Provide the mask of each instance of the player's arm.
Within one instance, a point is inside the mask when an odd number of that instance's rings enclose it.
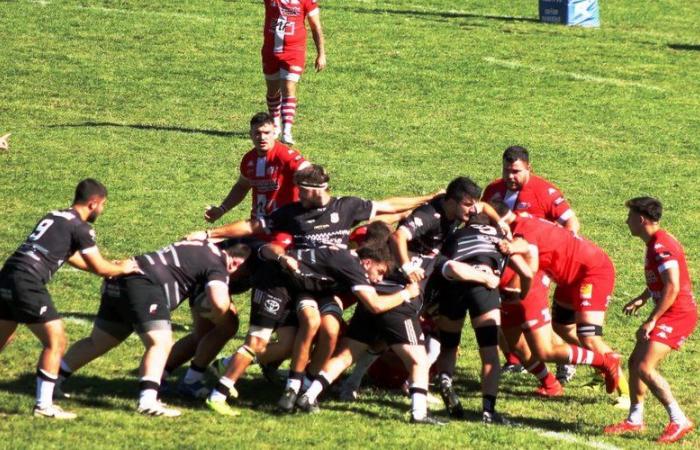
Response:
[[[480,200],[478,207],[489,219],[491,223],[499,229],[509,240],[512,239],[512,235],[511,230],[509,226],[500,216],[492,206],[486,202]]]
[[[655,305],[648,319],[639,329],[639,336],[648,339],[651,332],[654,328],[658,320],[672,305],[675,301],[680,290],[680,272],[676,260],[671,260],[666,263],[666,267],[660,274],[664,286],[661,292],[661,296],[659,300]]]
[[[397,229],[391,236],[389,240],[390,246],[400,265],[400,269],[411,281],[416,282],[422,280],[425,276],[424,270],[414,267],[410,260],[408,252],[408,243],[411,239],[410,232],[403,226]]]
[[[315,68],[317,72],[323,70],[326,66],[325,41],[322,28],[319,9],[316,9],[310,13],[307,18],[317,53],[315,64]]]
[[[231,303],[228,286],[225,282],[218,280],[212,280],[206,284],[206,295],[211,305],[210,312],[201,315],[205,318],[217,324],[228,312],[231,308]]]
[[[633,299],[623,306],[623,312],[627,315],[636,315],[638,310],[646,304],[651,295],[650,291],[647,288],[639,295]]]
[[[201,230],[193,232],[187,235],[184,239],[191,240],[222,239],[242,237],[264,232],[264,225],[257,219],[253,219],[251,220],[242,220],[234,222],[218,227],[206,230]]]
[[[538,267],[538,258],[537,254],[528,253],[527,255],[514,254],[509,257],[508,264],[517,274],[519,278],[520,288],[520,299],[524,299],[529,291],[532,284],[533,279]]]
[[[482,284],[488,288],[493,289],[497,287],[499,283],[499,277],[490,272],[478,269],[471,265],[463,262],[452,260],[448,260],[442,267],[442,274],[449,280]]]
[[[204,216],[205,220],[211,223],[217,220],[230,210],[242,202],[251,188],[249,181],[244,176],[240,176],[228,194],[224,199],[219,206],[214,206],[207,209]]]
[[[374,220],[380,221],[385,223],[391,225],[407,217],[411,214],[412,210],[408,210],[399,213],[387,214],[379,214],[374,216],[373,219]]]
[[[562,224],[565,228],[571,231],[574,235],[578,235],[580,228],[580,223],[574,211],[570,209],[570,215]]]
[[[374,209],[376,214],[392,214],[414,209],[419,206],[431,200],[436,194],[430,194],[428,195],[413,197],[393,197],[377,201],[373,201]]]
[[[499,248],[501,252],[507,255],[522,254],[527,254],[532,251],[531,246],[526,240],[521,237],[517,237],[512,240],[513,241],[503,240],[499,242]]]
[[[292,257],[285,254],[284,248],[275,244],[265,244],[259,248],[259,254],[262,259],[270,261],[276,261],[285,269],[295,272],[299,271],[298,261]]]
[[[76,253],[69,258],[68,263],[75,267],[94,273],[103,277],[114,277],[136,273],[141,273],[141,272],[135,260],[131,259],[115,262],[109,261],[103,257],[96,246],[94,246]]]
[[[354,294],[371,313],[378,314],[388,311],[406,302],[420,294],[420,290],[417,283],[410,283],[406,288],[393,294],[383,295],[379,295],[374,288],[367,286],[366,289],[353,289]]]

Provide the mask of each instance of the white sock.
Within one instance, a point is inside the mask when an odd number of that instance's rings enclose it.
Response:
[[[644,407],[643,403],[631,404],[627,422],[637,425],[641,425],[643,423]]]
[[[212,401],[226,401],[228,395],[219,391],[216,387],[211,392],[209,398]],[[231,379],[224,377],[219,378],[219,383],[220,383],[230,389],[234,388],[235,382]]]
[[[323,386],[321,382],[317,380],[314,380],[311,385],[305,393],[304,395],[306,395],[312,403],[315,402],[317,398],[323,390]]]
[[[147,377],[140,378],[141,389],[139,395],[139,406],[146,406],[157,402],[158,391],[158,387],[160,384],[160,379],[152,379]],[[145,387],[144,383],[149,383]]]
[[[204,372],[197,371],[192,369],[193,368],[188,368],[183,380],[185,384],[191,384],[200,381],[204,378]]]
[[[53,405],[53,393],[56,381],[58,376],[50,374],[42,369],[39,370],[43,376],[37,376],[36,401],[38,408],[45,408]]]
[[[671,421],[678,424],[685,424],[688,420],[687,418],[676,401],[675,401],[665,406],[666,409]]]
[[[428,367],[432,366],[440,355],[441,346],[440,341],[429,335],[426,341],[426,345],[428,361]]]
[[[298,394],[301,387],[302,381],[303,380],[288,378],[286,386],[287,389],[291,389],[296,393]]]
[[[380,354],[369,352],[365,352],[360,355],[350,376],[345,381],[343,387],[347,389],[358,390],[361,384],[363,378],[371,365],[379,358]]]
[[[415,391],[411,392],[411,413],[414,418],[419,419],[424,418],[427,414],[427,395],[424,389],[420,392]],[[413,388],[413,386],[410,388],[409,389]]]

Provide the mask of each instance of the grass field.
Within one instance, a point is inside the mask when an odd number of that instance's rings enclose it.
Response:
[[[700,280],[700,189],[697,182],[700,171],[700,11],[694,1],[602,1],[602,29],[576,29],[537,23],[537,1],[433,0],[429,2],[358,0],[321,2],[328,54],[328,70],[304,75],[295,137],[305,156],[330,168],[334,192],[376,198],[433,191],[458,175],[469,175],[484,185],[499,175],[501,150],[516,143],[531,149],[535,171],[561,186],[582,221],[582,232],[606,249],[616,264],[618,277],[605,335],[626,356],[633,347],[632,335],[642,319],[623,317],[620,306],[643,289],[643,243],[626,232],[624,200],[637,195],[656,195],[666,204],[665,226],[684,243],[694,280]],[[266,106],[259,60],[263,9],[260,1],[0,1],[0,133],[12,131],[11,150],[1,154],[0,211],[0,258],[5,259],[46,211],[68,205],[76,182],[88,175],[103,180],[110,190],[110,202],[96,226],[102,252],[114,258],[155,250],[202,226],[204,205],[220,202],[237,176],[237,162],[250,145],[246,130],[249,117]],[[65,406],[81,416],[70,424],[32,419],[34,367],[40,346],[24,327],[16,340],[0,357],[0,448],[334,447],[475,448],[650,448],[667,420],[662,406],[651,398],[647,403],[648,432],[636,438],[602,437],[602,426],[624,418],[603,392],[583,386],[589,377],[584,371],[560,399],[543,401],[529,395],[536,383],[524,376],[503,378],[499,409],[523,426],[509,428],[487,427],[475,421],[454,421],[441,430],[406,425],[407,400],[397,395],[374,393],[353,404],[325,401],[321,415],[277,417],[271,405],[281,392],[260,379],[256,368],[240,384],[242,417],[234,419],[216,417],[198,404],[182,404],[185,416],[172,421],[135,416],[136,368],[142,351],[137,338],[76,374],[70,386],[78,395]],[[60,311],[64,311],[71,342],[88,335],[99,298],[99,278],[64,268],[49,287]],[[700,422],[700,346],[696,332],[681,352],[671,355],[662,370],[689,416]],[[464,338],[457,381],[466,408],[479,410],[478,359],[471,330]],[[184,308],[175,313],[178,336],[185,332],[189,312]],[[685,438],[683,448],[700,448],[700,432]],[[246,323],[247,296],[235,299]],[[226,217],[243,218],[248,202]],[[226,349],[240,344],[240,335]]]

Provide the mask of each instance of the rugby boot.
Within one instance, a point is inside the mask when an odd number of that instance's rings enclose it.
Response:
[[[139,404],[137,411],[139,414],[151,416],[164,417],[177,417],[181,415],[181,411],[173,408],[170,408],[165,404],[157,400],[146,404]]]
[[[554,381],[546,385],[542,385],[537,388],[535,392],[538,395],[544,397],[559,397],[564,395],[564,390],[562,386],[558,380],[554,379]]]
[[[443,426],[447,424],[447,422],[426,414],[425,416],[421,417],[416,417],[412,415],[410,421],[411,423],[416,424],[424,425]]]
[[[670,422],[666,427],[664,431],[657,441],[659,443],[671,443],[675,442],[679,440],[684,436],[693,430],[694,426],[693,422],[687,419],[686,422],[681,424],[674,422]]]
[[[177,391],[179,395],[185,398],[196,400],[202,400],[209,396],[211,390],[201,381],[196,381],[193,383],[188,383],[181,381],[177,387]]]
[[[464,411],[458,396],[454,390],[451,377],[441,375],[439,378],[439,389],[440,395],[445,405],[447,411],[450,417],[459,418],[464,417]]]
[[[646,427],[643,423],[639,424],[635,424],[628,421],[629,420],[624,420],[624,421],[614,424],[606,426],[603,430],[604,434],[613,435],[626,434],[637,433],[645,431]]]
[[[572,364],[557,364],[556,369],[556,378],[561,385],[565,385],[572,380],[576,373],[576,366]]]
[[[305,393],[297,399],[296,403],[296,407],[300,410],[306,413],[314,414],[320,412],[320,409],[318,404],[318,400],[311,401],[309,397]]]
[[[281,412],[288,413],[293,412],[298,395],[298,393],[291,388],[287,388],[283,393],[277,404],[278,408]]]
[[[221,415],[233,417],[241,415],[239,411],[234,409],[224,400],[212,400],[211,398],[207,398],[205,402],[206,406],[211,410]]]
[[[33,416],[38,417],[51,418],[61,420],[71,420],[76,418],[78,416],[74,413],[65,411],[57,405],[53,404],[43,407],[39,407],[39,405],[35,405],[33,409]]]
[[[486,424],[507,425],[511,425],[511,421],[506,418],[500,414],[495,411],[482,411],[482,422]]]

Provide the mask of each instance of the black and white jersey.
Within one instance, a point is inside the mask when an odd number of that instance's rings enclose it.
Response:
[[[299,262],[299,273],[293,276],[299,284],[295,288],[310,292],[327,292],[338,293],[374,290],[365,270],[362,266],[359,258],[353,251],[331,247],[322,247],[320,248],[298,249],[293,250],[287,253]]]
[[[425,255],[435,254],[439,251],[447,237],[459,227],[460,222],[456,220],[449,220],[443,208],[442,203],[443,196],[440,196],[421,206],[416,209],[407,217],[400,222],[399,227],[404,229],[409,234],[408,251],[416,254]]]
[[[140,268],[149,278],[163,287],[170,310],[174,309],[184,300],[193,294],[197,285],[210,285],[220,283],[228,288],[228,274],[225,254],[218,247],[213,244],[201,241],[180,241],[155,252],[137,256],[136,260]]]
[[[504,255],[498,250],[498,244],[504,237],[500,230],[490,225],[467,224],[466,226],[456,231],[448,238],[443,247],[441,252],[443,257],[440,271],[447,260],[451,260],[475,264],[481,264],[490,267],[497,275],[502,273],[505,262]]]
[[[375,214],[373,202],[356,197],[332,197],[327,205],[319,208],[305,209],[300,202],[291,203],[280,208],[273,212],[267,219],[263,219],[263,225],[268,233],[285,232],[293,235],[293,247],[298,248],[308,248],[329,245],[347,249],[351,228],[360,223],[371,219]]]
[[[5,267],[14,267],[31,273],[44,283],[47,283],[64,262],[77,251],[84,255],[97,250],[95,233],[90,224],[82,220],[74,208],[50,212],[39,221],[32,232],[5,263]]]

